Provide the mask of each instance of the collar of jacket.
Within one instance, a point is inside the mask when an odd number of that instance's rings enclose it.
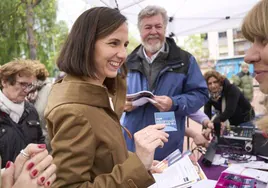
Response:
[[[233,89],[229,87],[233,86],[232,85],[228,79],[226,77],[223,82],[222,88],[223,87],[222,91],[222,95],[225,96],[226,96],[226,93],[228,93],[230,89]]]
[[[30,114],[31,108],[36,108],[32,105],[34,104],[32,104],[27,101],[25,101],[24,110],[24,111],[18,123],[20,123],[22,121]]]
[[[239,74],[238,72],[238,76],[241,77],[246,76],[244,75],[250,76],[250,72],[244,73],[242,70]]]
[[[166,60],[167,60],[167,65],[174,65],[182,62],[181,55],[180,55],[182,50],[181,48],[177,46],[173,38],[166,37],[166,43],[168,44],[169,48],[169,53]],[[139,46],[135,48],[133,52],[129,55],[127,59],[126,64],[129,70],[130,69],[140,69],[141,64],[140,62],[142,61],[141,57],[137,55],[137,53],[142,46],[143,45],[139,45]]]
[[[34,106],[30,103],[27,101],[25,101],[24,110],[22,115],[18,123],[15,124],[21,124],[21,123],[24,119],[28,117],[28,116],[31,112],[31,108],[34,108]],[[0,111],[0,123],[4,122],[7,117],[8,120],[9,118],[11,122],[12,121],[8,114],[2,111]]]
[[[223,82],[223,88],[224,88],[228,87],[232,85],[228,79],[226,77]]]
[[[53,98],[49,98],[51,104],[55,107],[63,104],[72,103],[76,103],[88,105],[97,107],[106,108],[110,108],[110,104],[108,90],[106,87],[97,85],[91,84],[87,81],[81,77],[78,77],[70,75],[66,75],[62,80],[54,84],[51,91]],[[63,98],[62,95],[66,95]],[[49,107],[52,109],[54,107]]]
[[[157,55],[153,58],[154,60],[161,59],[166,59],[167,55],[168,57],[169,47],[168,45],[165,41],[164,46],[162,46],[160,50],[153,55]],[[141,46],[137,52],[138,57],[139,56],[150,64],[154,61],[151,62],[148,62],[148,57],[146,57],[145,52],[145,50],[143,46]]]

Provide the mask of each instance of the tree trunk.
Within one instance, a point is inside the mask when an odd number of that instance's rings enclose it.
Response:
[[[30,59],[31,59],[35,60],[37,55],[37,47],[35,38],[34,33],[33,27],[34,25],[34,19],[33,6],[30,1],[26,1],[26,15],[27,21],[26,25],[27,29],[28,42],[30,53]]]

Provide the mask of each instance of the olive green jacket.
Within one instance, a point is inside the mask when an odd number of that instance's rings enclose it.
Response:
[[[253,78],[250,74],[246,74],[241,72],[237,74],[238,75],[233,76],[232,81],[233,79],[233,84],[237,86],[248,100],[251,102],[253,98],[253,90],[254,92],[253,85]]]

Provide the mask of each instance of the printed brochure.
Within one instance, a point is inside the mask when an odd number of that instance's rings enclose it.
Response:
[[[127,100],[132,102],[132,105],[135,106],[141,106],[149,102],[151,102],[153,104],[157,103],[153,98],[154,96],[152,92],[148,91],[142,91],[132,94],[127,94]]]
[[[164,171],[161,173],[157,173],[153,174],[155,181],[157,182],[148,188],[184,188],[189,187],[197,182],[201,180],[208,179],[199,165],[196,161],[192,161],[191,158],[192,153],[189,151],[184,152],[186,153],[182,153],[178,150],[176,150],[158,164],[157,167],[161,168]]]

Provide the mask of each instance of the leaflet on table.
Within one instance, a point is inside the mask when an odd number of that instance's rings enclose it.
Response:
[[[215,187],[216,188],[224,188],[228,187],[237,188],[257,188],[257,181],[253,178],[247,177],[249,176],[244,176],[236,174],[234,174],[227,172],[222,172],[220,177],[219,178]]]
[[[242,167],[248,168],[260,170],[263,170],[268,171],[268,164],[263,161],[250,161],[246,163],[241,163],[238,165],[244,166]]]
[[[128,101],[131,101],[133,106],[141,106],[149,102],[153,103],[153,104],[157,103],[156,101],[152,99],[154,96],[152,92],[148,91],[142,91],[135,93],[131,94],[127,94],[127,96],[126,96]]]
[[[253,178],[254,178],[259,181],[266,183],[268,183],[268,172],[266,171],[258,170],[249,168],[245,168],[244,166],[237,164],[232,164],[230,167],[225,170],[225,172],[234,173],[232,174],[237,174],[250,177]]]
[[[160,188],[158,187],[173,188],[177,187],[181,188],[188,187],[193,184],[200,180],[205,179],[207,179],[204,173],[198,164],[197,165],[192,162],[189,157],[191,154],[190,150],[182,154],[179,150],[177,150],[171,154],[158,164],[157,166],[164,170],[163,171],[163,172],[159,174],[153,174],[154,177],[156,181],[157,182],[148,188]]]
[[[156,124],[164,124],[167,126],[164,129],[164,131],[168,132],[173,131],[177,131],[177,125],[175,117],[175,113],[172,111],[170,112],[156,112],[154,113],[155,121]]]

